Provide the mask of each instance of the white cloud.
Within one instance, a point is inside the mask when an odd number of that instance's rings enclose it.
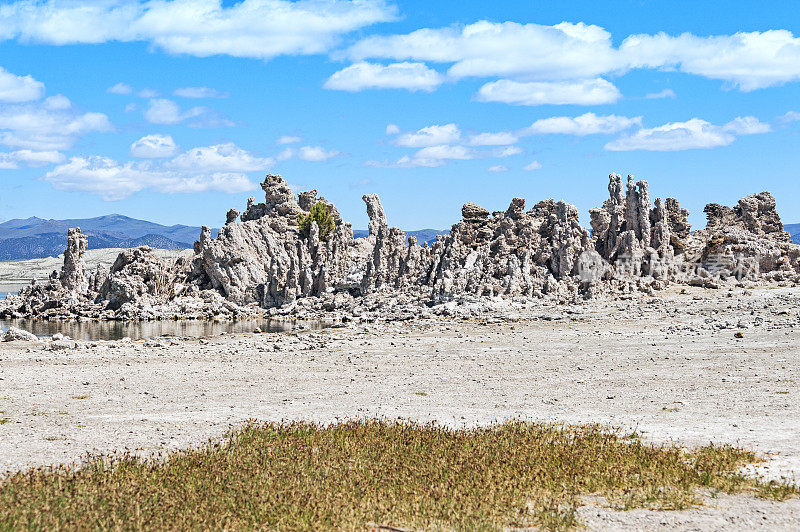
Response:
[[[611,35],[604,29],[594,25],[563,23],[551,26],[510,22],[498,23],[480,21],[473,24],[436,29],[424,28],[405,35],[379,36],[367,37],[349,48],[344,55],[354,60],[377,58],[452,63],[447,75],[454,78],[473,77],[511,77],[522,80],[559,80],[592,78],[621,68],[620,57],[611,44]]]
[[[134,111],[138,108],[137,107],[136,103],[131,102],[126,105],[124,109],[124,112],[129,113]]]
[[[217,191],[231,193],[253,190],[255,186],[246,175],[237,173],[216,173],[196,175],[187,175],[155,169],[146,163],[121,163],[105,157],[72,157],[68,163],[57,167],[45,175],[44,179],[60,190],[87,192],[97,194],[109,201],[123,199],[144,189],[152,189],[161,193],[191,193],[209,191]]]
[[[219,91],[213,88],[205,87],[185,87],[176,89],[173,94],[180,97],[197,99],[212,98],[228,98],[230,93]]]
[[[473,24],[438,28],[423,28],[405,35],[372,36],[359,41],[341,54],[351,60],[382,59],[417,61],[451,64],[447,74],[449,78],[480,77],[499,77],[521,82],[589,79],[612,74],[622,74],[632,69],[675,69],[685,73],[725,81],[745,92],[800,80],[800,39],[787,30],[774,30],[703,37],[686,33],[678,36],[671,36],[664,33],[633,35],[626,37],[618,49],[613,46],[611,35],[603,28],[582,23],[564,23],[548,26],[510,22],[498,23],[480,21]]]
[[[149,88],[144,88],[137,92],[137,96],[140,98],[147,99],[156,98],[160,96],[160,94],[157,90]]]
[[[507,167],[503,165],[493,165],[495,166],[491,166],[486,170],[493,173],[498,173],[508,171]]]
[[[211,191],[232,193],[252,190],[257,187],[244,172],[267,170],[272,163],[271,159],[257,157],[233,144],[193,148],[167,161],[120,162],[104,157],[73,157],[66,163],[56,167],[45,175],[44,179],[60,190],[87,192],[100,195],[107,200],[120,200],[147,188],[161,193],[189,193]]]
[[[165,165],[171,168],[201,172],[246,172],[267,170],[273,163],[272,159],[256,157],[232,143],[228,143],[211,146],[194,148],[179,155]]]
[[[323,162],[340,154],[335,150],[327,150],[319,146],[304,146],[299,149],[298,156],[301,160],[312,162]]]
[[[295,154],[295,150],[292,148],[288,148],[288,147],[279,152],[277,156],[276,155],[276,160],[281,161],[287,160],[292,158]]]
[[[282,145],[295,144],[301,142],[302,138],[298,136],[290,136],[286,135],[280,137],[276,142],[277,145]]]
[[[107,90],[108,93],[120,95],[127,95],[131,94],[133,90],[131,86],[122,82],[120,82],[109,88]]]
[[[478,154],[470,148],[458,145],[437,145],[423,148],[419,150],[412,156],[404,156],[394,162],[370,160],[364,163],[364,166],[376,168],[403,168],[426,167],[438,167],[443,165],[449,160],[469,160],[475,158]]]
[[[383,0],[360,0],[349,2],[330,0],[243,0],[226,6],[219,0],[157,0],[142,2],[129,0],[88,2],[18,0],[0,7],[0,38],[59,45],[85,43],[146,41],[170,53],[200,56],[222,55],[267,59],[282,55],[311,54],[323,53],[337,45],[341,36],[357,29],[396,18],[397,9]]]
[[[797,121],[800,121],[800,112],[794,111],[789,111],[779,117],[778,116],[778,121],[785,124]]]
[[[57,151],[43,151],[19,150],[17,151],[4,153],[0,152],[0,169],[17,169],[21,167],[41,167],[53,164],[59,164],[65,160],[65,156],[61,153]]]
[[[557,104],[594,105],[614,103],[621,97],[621,93],[613,84],[601,78],[576,81],[541,82],[520,82],[504,79],[484,84],[478,91],[477,97],[478,101],[509,103],[507,104],[532,106],[548,104]]]
[[[666,88],[661,91],[653,93],[649,93],[644,97],[647,99],[663,99],[668,98],[672,99],[676,98],[676,93],[672,89]]]
[[[78,115],[69,108],[64,108],[64,97],[26,104],[0,106],[0,145],[39,151],[48,151],[68,149],[72,147],[80,136],[95,132],[111,132],[113,128],[106,114],[90,112]]]
[[[738,117],[722,126],[723,129],[738,135],[745,135],[766,133],[772,130],[769,124],[761,122],[756,118],[752,116],[747,116],[743,117]]]
[[[234,123],[220,116],[212,110],[206,107],[198,106],[183,111],[177,103],[171,100],[165,99],[151,99],[148,106],[144,114],[145,119],[150,123],[162,125],[173,125],[188,121],[189,127],[226,127],[233,126]]]
[[[398,167],[437,167],[443,165],[449,160],[469,160],[475,158],[476,154],[471,149],[458,145],[438,145],[423,148],[419,150],[411,157],[405,156],[400,159],[396,163]]]
[[[19,76],[11,73],[0,67],[0,102],[15,103],[27,102],[40,99],[44,95],[45,87],[43,83],[36,80],[30,76]]]
[[[535,160],[523,167],[523,170],[530,171],[534,171],[542,168],[542,164]]]
[[[503,158],[519,154],[523,152],[523,150],[516,146],[509,146],[501,148],[496,148],[490,152],[490,156],[499,158]]]
[[[693,149],[707,149],[726,146],[735,141],[737,135],[764,133],[770,130],[769,125],[762,123],[753,117],[740,117],[722,126],[718,126],[697,118],[691,119],[685,122],[676,122],[649,129],[641,129],[631,135],[625,136],[606,144],[605,149],[612,151],[629,151],[636,150],[659,151],[677,151]]]
[[[400,129],[397,125],[393,124],[389,124],[386,126],[385,133],[387,135],[394,135],[399,134],[401,130]]]
[[[475,146],[501,146],[514,144],[518,141],[518,137],[514,134],[510,132],[499,132],[495,133],[483,133],[472,135],[469,140],[469,144]]]
[[[53,110],[63,110],[70,109],[72,105],[69,99],[64,96],[59,94],[54,96],[49,97],[44,100],[43,104],[46,109]]]
[[[434,125],[423,128],[414,133],[408,133],[398,136],[394,142],[399,146],[417,148],[455,143],[459,141],[461,134],[460,130],[456,124],[451,123],[444,125]]]
[[[196,107],[184,113],[181,110],[180,106],[173,101],[165,99],[154,99],[149,102],[149,106],[144,115],[145,119],[151,123],[169,125],[180,123],[190,117],[198,116],[200,108]]]
[[[178,152],[178,148],[173,138],[168,135],[151,134],[141,138],[131,145],[130,152],[133,157],[144,158],[163,158],[173,156]]]
[[[433,91],[445,80],[439,73],[422,63],[413,63],[405,62],[386,65],[364,62],[358,62],[332,74],[323,86],[327,89],[340,90],[355,92],[367,89],[405,89],[413,92],[419,90],[427,92]]]
[[[637,125],[641,126],[642,117],[629,117],[613,115],[597,115],[593,113],[586,113],[576,117],[560,116],[537,120],[530,126],[524,130],[525,134],[541,135],[546,134],[565,134],[581,136],[593,134],[614,134]]]
[[[625,39],[620,47],[620,54],[631,68],[676,68],[682,72],[725,81],[744,91],[748,91],[800,80],[800,40],[787,30],[770,30],[762,32],[741,32],[731,35],[701,37],[686,33],[679,36],[671,36],[661,33],[654,35],[632,35]]]

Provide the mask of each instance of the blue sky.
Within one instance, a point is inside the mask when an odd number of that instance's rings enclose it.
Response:
[[[266,0],[222,3],[213,0],[136,2],[116,1],[0,2],[0,220],[37,215],[48,218],[87,217],[115,212],[162,223],[221,225],[228,207],[244,208],[248,196],[262,197],[257,184],[265,173],[280,173],[299,190],[317,187],[359,229],[367,226],[361,195],[379,193],[391,223],[406,229],[445,228],[459,220],[461,204],[472,200],[494,211],[506,208],[512,196],[526,197],[529,206],[550,196],[577,204],[586,223],[589,209],[605,200],[608,172],[631,173],[651,183],[651,197],[678,197],[696,227],[704,226],[703,206],[710,201],[731,204],[746,194],[772,190],[785,222],[800,222],[800,152],[800,17],[791,2],[665,2],[619,0],[612,2],[429,2],[360,0],[355,2]]]

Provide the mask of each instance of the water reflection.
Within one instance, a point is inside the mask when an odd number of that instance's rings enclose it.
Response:
[[[194,320],[132,321],[51,321],[24,319],[12,319],[8,320],[0,320],[0,330],[5,331],[10,325],[31,332],[38,336],[47,337],[60,333],[77,340],[117,340],[127,337],[134,339],[142,339],[163,336],[192,337],[212,336],[224,333],[245,333],[252,332],[257,328],[264,332],[282,332],[300,329],[321,329],[332,324],[332,322],[314,321],[256,320],[222,321]]]

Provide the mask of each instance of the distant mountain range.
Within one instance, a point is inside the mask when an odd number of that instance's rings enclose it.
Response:
[[[69,228],[78,227],[88,235],[88,249],[117,248],[126,248],[146,245],[154,248],[169,249],[186,249],[191,247],[200,234],[200,227],[181,225],[166,226],[120,215],[113,214],[89,219],[47,220],[35,217],[24,219],[14,219],[0,224],[0,261],[12,261],[57,256],[64,252],[66,245],[66,233]]]
[[[35,217],[24,219],[13,219],[0,224],[0,261],[13,261],[60,256],[66,247],[66,235],[69,228],[80,227],[83,233],[88,234],[88,249],[95,249],[136,247],[146,245],[154,248],[179,250],[191,248],[195,240],[199,238],[201,227],[181,225],[168,226],[115,214],[87,219],[47,220]],[[447,234],[449,232],[430,229],[406,232],[408,236],[416,236],[420,244],[435,241],[437,235]],[[359,239],[368,235],[367,230],[354,230],[354,236]],[[213,229],[212,233],[215,237],[219,230]]]
[[[800,224],[788,224],[783,227],[790,233],[792,238],[792,242],[796,244],[800,244]]]

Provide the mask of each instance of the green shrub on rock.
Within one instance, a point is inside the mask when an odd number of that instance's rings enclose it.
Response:
[[[321,240],[326,241],[329,239],[334,230],[335,226],[334,220],[325,203],[321,202],[317,202],[311,209],[308,214],[299,214],[299,228],[302,235],[307,238],[309,238],[312,222],[316,222],[319,230]]]

